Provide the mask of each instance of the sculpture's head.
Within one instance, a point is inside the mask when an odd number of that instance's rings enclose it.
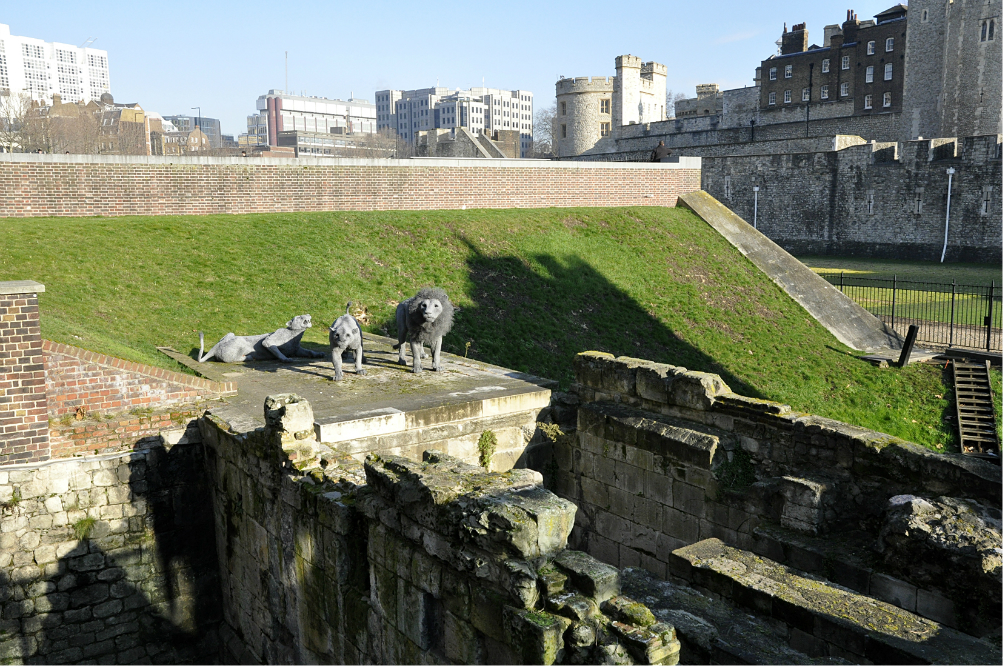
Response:
[[[312,327],[312,319],[310,314],[303,314],[295,317],[291,320],[287,322],[286,327],[295,330],[303,330]]]
[[[440,299],[427,297],[418,301],[417,306],[417,310],[425,322],[433,322],[443,313],[443,306]]]

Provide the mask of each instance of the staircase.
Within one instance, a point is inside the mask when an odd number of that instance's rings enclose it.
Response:
[[[989,375],[989,361],[982,363],[973,363],[966,360],[953,361],[953,372],[957,418],[957,424],[961,450],[964,454],[1000,462],[1000,444],[996,428],[996,411]]]

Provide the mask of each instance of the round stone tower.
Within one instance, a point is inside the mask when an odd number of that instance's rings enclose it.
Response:
[[[556,85],[556,105],[555,152],[560,157],[579,155],[592,148],[612,127],[613,77],[579,77],[559,80]]]

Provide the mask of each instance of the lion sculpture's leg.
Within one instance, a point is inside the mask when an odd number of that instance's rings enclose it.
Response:
[[[412,360],[413,372],[417,374],[423,372],[421,360],[422,356],[422,343],[415,341],[410,342]]]
[[[405,342],[407,335],[407,301],[398,304],[396,311],[396,323],[398,335],[398,345],[396,346],[399,350],[399,354],[397,364],[406,366],[405,349]]]
[[[437,337],[432,345],[432,355],[433,359],[432,366],[432,371],[441,371],[440,356],[442,341],[442,337]]]

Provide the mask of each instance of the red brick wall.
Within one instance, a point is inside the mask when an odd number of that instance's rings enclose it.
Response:
[[[479,160],[293,160],[208,158],[173,158],[11,155],[12,161],[0,161],[0,217],[158,215],[324,211],[329,210],[378,210],[651,205],[675,206],[678,195],[700,189],[700,169],[669,164]]]
[[[136,408],[161,410],[172,405],[186,404],[235,393],[235,386],[231,383],[222,383],[123,360],[46,340],[43,347],[45,355],[45,386],[48,399],[48,416],[55,420],[67,415],[76,415],[78,409],[82,408],[81,416],[92,414],[105,415],[128,411]]]
[[[80,420],[70,417],[64,417],[50,424],[49,437],[52,459],[94,454],[100,454],[132,449],[137,441],[149,437],[155,437],[163,430],[185,427],[191,420],[199,418],[205,409],[200,405],[189,405],[147,414],[119,414],[109,418],[88,418]]]
[[[38,293],[4,293],[0,292],[0,464],[10,464],[43,461],[50,458],[42,343],[39,325]]]

